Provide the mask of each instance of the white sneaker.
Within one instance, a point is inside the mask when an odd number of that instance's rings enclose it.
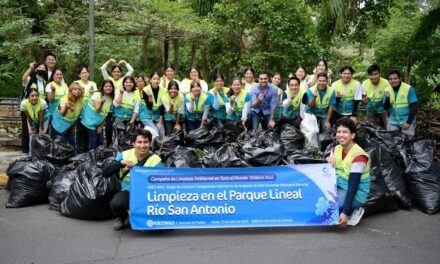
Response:
[[[349,218],[347,222],[347,225],[352,226],[356,226],[360,221],[364,213],[364,210],[361,206],[360,208],[353,210],[352,214]]]

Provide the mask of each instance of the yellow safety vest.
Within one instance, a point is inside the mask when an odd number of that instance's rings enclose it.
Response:
[[[131,161],[135,165],[139,162],[135,154],[135,148],[131,148],[133,149],[127,150],[122,152],[122,159]],[[158,165],[161,161],[160,157],[156,154],[152,154],[148,159],[143,166],[146,167],[154,167]],[[122,190],[130,190],[130,173],[129,173],[123,178],[122,183]],[[120,170],[120,177],[122,178],[125,173],[125,172],[129,169],[125,167],[121,169]]]

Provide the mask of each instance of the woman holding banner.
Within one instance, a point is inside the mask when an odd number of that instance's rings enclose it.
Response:
[[[340,144],[333,148],[329,157],[327,157],[327,161],[333,165],[336,169],[337,189],[340,212],[339,226],[344,228],[348,225],[354,226],[358,224],[364,212],[363,205],[366,201],[370,188],[370,162],[368,154],[354,141],[356,136],[356,127],[353,121],[348,117],[343,117],[336,122],[336,139]]]

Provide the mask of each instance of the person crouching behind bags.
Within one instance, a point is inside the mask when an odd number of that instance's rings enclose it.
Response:
[[[134,110],[139,103],[139,99],[138,94],[134,92],[135,86],[135,79],[129,76],[125,76],[123,80],[123,85],[121,89],[115,91],[115,99],[113,100],[114,110],[114,117],[120,120],[126,125],[128,124],[132,128],[134,128],[134,124],[136,117],[134,114]]]
[[[185,106],[186,104],[185,116],[188,126],[187,128],[189,132],[196,129],[201,127],[205,127],[205,123],[208,117],[210,106],[210,102],[207,94],[202,92],[202,87],[198,81],[192,81],[190,87],[190,92],[185,95]]]
[[[75,140],[74,133],[75,123],[79,118],[84,104],[83,95],[83,90],[77,82],[73,82],[69,87],[68,93],[64,96],[59,99],[58,105],[54,111],[53,115],[52,126],[52,134],[59,135],[68,142],[75,148]]]
[[[182,130],[181,123],[184,119],[184,99],[183,95],[179,91],[179,83],[173,80],[168,83],[168,92],[161,98],[164,108],[165,129],[166,135],[171,135],[174,131],[178,131]]]
[[[340,144],[333,148],[329,157],[327,157],[327,161],[333,165],[336,169],[337,189],[340,212],[340,218],[338,224],[341,227],[346,227],[347,225],[356,225],[360,220],[364,212],[362,205],[366,202],[370,187],[370,162],[368,154],[354,141],[356,134],[356,127],[353,121],[348,117],[343,117],[336,122],[336,139]]]
[[[282,99],[283,109],[283,118],[289,120],[294,120],[299,117],[303,117],[305,110],[305,101],[303,100],[305,92],[304,90],[300,88],[300,84],[301,84],[300,80],[296,77],[291,77],[288,81],[288,87],[285,92]]]
[[[229,90],[227,95],[229,99],[229,103],[226,104],[226,118],[227,122],[235,125],[242,126],[242,128],[247,129],[247,122],[250,110],[251,100],[250,94],[244,89],[242,89],[242,84],[241,79],[238,75],[232,79],[231,85],[231,89]]]
[[[143,79],[137,77],[138,84],[138,88],[136,91],[136,95],[139,99],[139,103],[135,109],[134,114],[144,127],[147,126],[151,128],[161,137],[165,136],[164,122],[163,120],[164,110],[161,99],[168,91],[164,88],[160,87],[160,76],[155,70],[150,77],[150,83],[152,84],[140,89],[139,85],[144,86],[146,83],[142,83]]]
[[[133,166],[156,167],[162,167],[162,163],[160,157],[150,151],[150,145],[152,141],[152,136],[150,132],[145,130],[140,129],[135,132],[133,136],[133,148],[118,154],[114,161],[104,166],[102,171],[103,177],[107,178],[112,176],[118,174],[122,182],[121,191],[115,194],[110,203],[110,206],[114,214],[117,218],[113,226],[115,230],[119,230],[127,226],[128,226],[129,206],[130,178],[130,170]]]
[[[112,81],[108,80],[104,80],[98,92],[93,93],[89,100],[84,107],[83,113],[83,117],[81,123],[87,128],[89,149],[90,150],[94,149],[103,144],[103,129],[107,115],[111,112],[113,103],[114,93],[114,85]]]
[[[42,135],[46,133],[49,120],[49,116],[47,110],[47,105],[46,101],[39,97],[38,89],[34,88],[30,88],[27,92],[27,98],[22,101],[20,106],[20,110],[25,114],[27,122],[27,126],[29,129],[29,135],[30,139],[28,140],[29,144],[29,153],[31,153],[31,141],[33,134],[40,134]],[[21,135],[24,136],[24,134]]]

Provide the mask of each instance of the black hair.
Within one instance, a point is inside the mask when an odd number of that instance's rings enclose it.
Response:
[[[114,65],[111,69],[111,73],[112,72],[117,68],[122,72],[122,68],[118,65]]]
[[[389,72],[388,75],[388,79],[390,75],[396,74],[400,80],[401,76],[401,75],[400,71],[396,70],[393,70]]]
[[[346,65],[342,67],[339,71],[339,72],[341,75],[344,71],[349,70],[351,74],[354,74],[355,72],[353,68],[349,65]]]
[[[270,76],[268,72],[269,71],[264,70],[266,69],[261,69],[258,74],[258,76],[266,74],[268,77],[269,79],[270,77]]]
[[[203,79],[199,70],[196,66],[192,66],[192,68],[191,66],[188,72],[188,77],[190,77],[190,74],[193,69],[195,69],[197,71],[199,78],[199,79]]]
[[[193,87],[194,89],[195,84],[196,85],[201,88],[201,85],[199,81],[193,80],[190,85],[190,93]]]
[[[291,77],[288,79],[288,83],[289,85],[292,80],[296,80],[298,83],[299,85],[301,83],[299,79],[300,78],[298,78],[295,76]]]
[[[174,72],[175,70],[175,66],[172,64],[167,64],[165,67],[165,71],[169,68],[173,69]]]
[[[140,74],[139,74],[134,77],[137,79],[141,78],[141,79],[146,87],[147,83],[145,81],[144,77]]]
[[[328,77],[326,72],[322,72],[317,75],[317,79],[319,79],[321,77],[325,77],[328,81]]]
[[[167,89],[168,91],[170,90],[172,86],[176,86],[175,87],[179,92],[179,86],[177,82],[173,80],[169,82]]]
[[[303,81],[306,77],[306,70],[304,66],[300,64],[298,64],[297,68],[295,70],[295,75],[296,73],[299,69],[303,69],[305,74],[304,73]]]
[[[114,98],[115,88],[113,82],[110,80],[104,80],[101,85],[100,88],[100,90],[99,90],[103,96],[104,94],[104,86],[108,83],[110,83],[112,87],[112,93],[109,95],[113,98]]]
[[[44,62],[47,58],[47,57],[51,56],[55,58],[56,59],[57,59],[56,55],[52,53],[47,53],[44,58]]]
[[[46,73],[41,76],[46,83],[48,81],[47,74],[47,66],[43,63],[38,63],[36,67],[35,68],[34,72],[30,75],[30,79],[26,87],[26,94],[27,94],[33,83],[37,84],[37,71],[36,69],[42,65],[46,68],[45,69]],[[46,85],[45,82],[44,85]]]
[[[158,75],[160,79],[161,74],[160,76],[160,73],[156,70],[154,70],[150,75],[150,77],[148,78],[152,79],[154,75]]]
[[[235,81],[239,81],[241,85],[242,81],[242,78],[239,76],[234,76],[231,80],[231,87],[228,92],[227,95],[229,97],[233,95],[232,83]]]
[[[26,98],[30,98],[29,97],[32,92],[35,92],[39,95],[38,89],[34,88],[29,88],[27,91]]]
[[[215,81],[219,78],[221,78],[224,82],[224,78],[223,74],[219,73],[217,73],[216,75],[215,73],[214,81]]]
[[[255,71],[254,70],[251,66],[247,66],[244,71],[243,74],[245,75],[247,71],[251,71],[253,75],[255,75]]]
[[[125,76],[123,79],[122,85],[124,90],[125,90],[125,84],[126,80],[130,80],[134,83],[132,84],[135,85],[136,82],[135,81],[133,77],[129,76]],[[134,91],[135,87],[133,87],[133,90],[131,91]]]
[[[55,68],[52,73],[51,78],[50,76],[49,82],[52,82],[56,72],[59,71],[61,71],[62,74],[64,74],[63,70],[60,68]]]
[[[84,66],[81,66],[79,71],[78,74],[80,75],[83,69],[87,69],[86,70],[88,73],[89,71],[88,67]]]
[[[321,61],[324,63],[326,70],[328,69],[328,65],[327,61],[323,58],[319,58],[316,62],[315,64],[315,68],[318,66]]]
[[[279,75],[281,79],[281,73],[277,72],[276,72],[271,76],[273,77],[277,75]]]
[[[340,126],[341,126],[345,127],[349,129],[351,133],[356,133],[356,126],[354,122],[352,121],[350,117],[343,117],[337,120],[335,125],[336,129]]]
[[[367,73],[370,74],[371,74],[377,71],[378,72],[380,72],[380,67],[376,64],[372,64],[374,65],[369,66],[367,70]]]
[[[142,129],[138,129],[140,130],[136,130],[133,134],[132,140],[134,144],[134,142],[136,142],[137,137],[140,136],[145,137],[143,138],[148,138],[150,143],[152,142],[152,135],[150,131]]]

